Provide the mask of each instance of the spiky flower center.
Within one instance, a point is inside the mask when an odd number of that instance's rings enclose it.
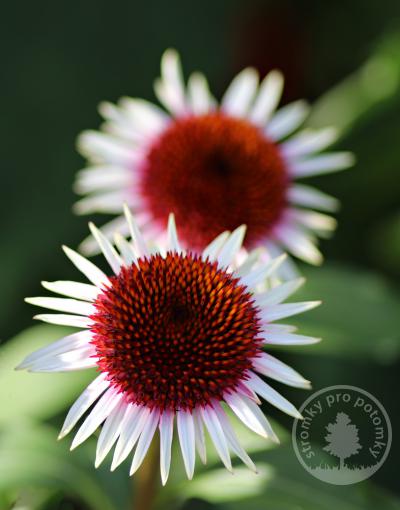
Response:
[[[173,210],[180,226],[180,237],[192,248],[201,249],[224,230],[232,230],[243,223],[247,225],[246,246],[252,246],[269,234],[281,217],[287,202],[288,176],[285,163],[277,146],[260,129],[246,121],[231,117],[220,112],[199,116],[193,116],[175,120],[150,148],[144,163],[141,182],[142,194],[154,219],[164,227],[165,218]]]
[[[202,260],[199,256],[168,253],[165,258],[158,255],[140,259],[137,264],[122,268],[119,274],[111,279],[111,285],[99,295],[95,303],[96,313],[92,316],[94,323],[92,328],[100,369],[106,372],[113,384],[126,394],[129,401],[161,409],[192,409],[197,405],[206,405],[213,398],[221,399],[225,391],[234,389],[252,364],[252,359],[260,350],[260,341],[257,336],[260,328],[257,310],[247,289],[229,273],[218,268],[217,263]]]

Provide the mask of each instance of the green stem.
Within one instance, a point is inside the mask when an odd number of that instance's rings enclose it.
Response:
[[[160,484],[159,479],[159,446],[158,441],[154,438],[141,467],[133,477],[134,485],[134,503],[133,510],[153,510],[157,492]]]

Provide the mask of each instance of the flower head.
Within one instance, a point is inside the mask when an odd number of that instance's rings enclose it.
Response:
[[[140,226],[161,241],[168,212],[173,211],[178,222],[183,246],[199,252],[222,231],[233,230],[243,223],[247,225],[245,247],[267,246],[275,255],[287,251],[311,263],[320,263],[321,255],[316,246],[317,236],[326,234],[335,227],[334,218],[312,210],[331,211],[336,209],[337,201],[311,187],[294,183],[295,179],[342,169],[352,165],[353,157],[349,152],[334,152],[315,155],[337,140],[336,129],[329,128],[316,131],[304,130],[292,135],[302,125],[310,109],[304,101],[297,101],[276,111],[284,80],[278,71],[271,71],[260,84],[255,70],[250,68],[244,70],[234,79],[218,105],[209,90],[204,75],[193,73],[185,86],[178,56],[173,50],[168,50],[161,60],[161,78],[155,82],[155,92],[169,114],[152,104],[138,99],[122,98],[117,106],[107,103],[100,104],[100,112],[106,119],[102,132],[86,131],[79,137],[79,148],[93,165],[79,172],[75,187],[77,192],[87,196],[75,204],[78,213],[100,212],[121,214],[121,204],[126,201],[135,213]],[[124,228],[123,215],[104,227],[105,235]],[[82,250],[88,253],[95,251],[96,245],[92,237],[82,244]]]
[[[175,420],[184,463],[189,478],[193,477],[196,447],[202,462],[206,459],[204,432],[206,428],[223,463],[231,470],[230,452],[234,453],[253,470],[255,466],[238,441],[227,414],[229,408],[251,430],[271,440],[278,440],[267,419],[260,410],[258,395],[291,416],[300,417],[295,407],[264,381],[262,375],[291,386],[308,388],[310,383],[294,370],[263,350],[270,344],[313,344],[317,339],[294,334],[291,326],[271,324],[276,320],[313,308],[318,302],[282,304],[283,300],[298,288],[302,279],[272,286],[268,283],[284,257],[266,261],[259,258],[259,250],[252,252],[239,265],[235,262],[245,234],[245,227],[220,234],[201,254],[187,253],[180,246],[173,216],[169,218],[167,251],[150,249],[126,206],[125,213],[131,236],[130,242],[119,235],[115,236],[116,249],[97,228],[91,225],[91,230],[113,272],[109,277],[91,262],[69,248],[64,248],[66,254],[91,284],[67,281],[43,282],[45,288],[67,298],[39,297],[26,299],[29,303],[64,313],[39,315],[35,318],[51,323],[73,326],[82,330],[28,355],[18,368],[36,372],[68,371],[96,367],[99,373],[70,409],[59,437],[67,435],[88,410],[89,411],[72,442],[73,449],[84,441],[103,423],[97,445],[96,466],[100,464],[116,443],[111,468],[115,469],[135,449],[131,466],[131,475],[140,467],[158,426],[160,437],[160,461],[162,482],[166,482],[170,468],[172,440]]]

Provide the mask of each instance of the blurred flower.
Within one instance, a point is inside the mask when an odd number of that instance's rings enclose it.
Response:
[[[64,252],[92,284],[67,281],[43,282],[44,288],[69,298],[36,297],[26,299],[29,303],[66,313],[38,315],[36,318],[48,323],[72,326],[83,329],[29,355],[17,368],[37,372],[68,371],[96,367],[100,373],[71,407],[59,437],[67,435],[82,416],[91,408],[73,440],[71,449],[81,444],[104,422],[97,444],[96,467],[100,464],[116,442],[111,471],[123,462],[136,445],[130,472],[134,473],[142,463],[157,428],[160,433],[160,457],[162,482],[166,483],[170,467],[171,449],[175,417],[184,464],[189,478],[193,477],[196,446],[202,462],[206,461],[204,430],[205,426],[223,463],[231,471],[230,450],[254,471],[255,466],[238,441],[222,404],[230,408],[245,425],[262,436],[277,442],[277,437],[260,409],[258,395],[291,416],[300,417],[296,408],[259,377],[258,373],[294,387],[308,388],[310,383],[294,370],[262,350],[265,344],[311,344],[319,339],[293,334],[295,328],[285,325],[272,325],[274,321],[311,309],[320,302],[280,304],[303,283],[300,279],[267,288],[267,284],[285,256],[265,262],[259,259],[259,250],[252,252],[239,264],[235,263],[245,235],[245,228],[241,226],[231,233],[223,232],[199,256],[181,249],[172,214],[168,224],[168,252],[150,249],[126,206],[125,211],[132,242],[117,234],[114,241],[120,253],[93,224],[90,229],[115,275],[108,277],[90,261],[68,248]]]
[[[86,196],[75,205],[76,212],[83,214],[97,212],[122,214],[122,202],[127,202],[136,215],[139,226],[159,238],[165,233],[165,219],[172,210],[181,228],[180,233],[184,247],[201,251],[214,237],[225,230],[232,230],[242,224],[247,224],[246,249],[266,245],[275,256],[286,250],[309,263],[318,264],[323,258],[316,247],[317,235],[324,236],[335,228],[335,220],[327,215],[310,210],[332,211],[337,208],[337,201],[311,187],[293,183],[295,179],[347,168],[354,162],[349,152],[337,152],[315,155],[337,140],[336,129],[328,128],[316,131],[304,130],[288,138],[303,123],[310,109],[304,101],[296,101],[275,112],[280,99],[283,86],[283,76],[277,71],[270,72],[260,84],[256,70],[247,67],[234,79],[218,105],[210,93],[205,77],[198,73],[191,74],[186,88],[183,81],[179,58],[175,51],[167,50],[162,58],[161,77],[155,82],[155,93],[170,115],[158,107],[141,99],[122,98],[117,106],[107,103],[100,104],[100,112],[106,119],[101,132],[87,131],[80,135],[78,143],[81,152],[93,165],[79,172],[75,186],[77,192]],[[123,215],[104,226],[103,232],[107,237],[117,230],[127,233]],[[98,250],[94,240],[91,236],[81,246],[83,252],[89,254]]]

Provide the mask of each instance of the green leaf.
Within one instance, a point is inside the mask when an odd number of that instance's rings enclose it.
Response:
[[[117,474],[107,473],[109,480],[113,482],[113,490],[110,491],[111,484],[105,485],[102,470],[95,470],[93,466],[93,444],[89,442],[75,452],[71,453],[65,448],[65,444],[59,443],[55,440],[57,431],[52,427],[31,423],[27,421],[21,420],[13,428],[9,428],[0,435],[0,499],[10,494],[15,494],[14,499],[18,499],[20,494],[29,489],[39,490],[48,489],[49,495],[54,494],[56,490],[79,499],[94,510],[118,510],[126,507],[126,502],[121,502],[115,492],[126,497],[126,491],[124,487],[129,486],[129,481],[124,471]]]
[[[299,327],[299,333],[323,338],[321,343],[311,346],[297,348],[297,352],[312,354],[331,354],[342,356],[376,360],[385,363],[393,362],[399,357],[400,351],[399,311],[400,297],[389,285],[385,279],[376,274],[334,264],[327,264],[319,268],[305,268],[304,272],[307,280],[302,290],[296,294],[295,300],[307,300],[322,299],[322,304],[316,309],[293,318],[290,322]],[[294,352],[294,347],[290,347],[290,352]]]
[[[0,410],[0,426],[8,423],[12,424],[27,417],[42,418],[48,418],[62,411],[75,400],[94,376],[94,371],[90,370],[64,373],[37,374],[14,370],[24,357],[37,349],[54,341],[69,333],[70,329],[44,325],[39,325],[31,328],[23,332],[8,342],[0,348]]]

